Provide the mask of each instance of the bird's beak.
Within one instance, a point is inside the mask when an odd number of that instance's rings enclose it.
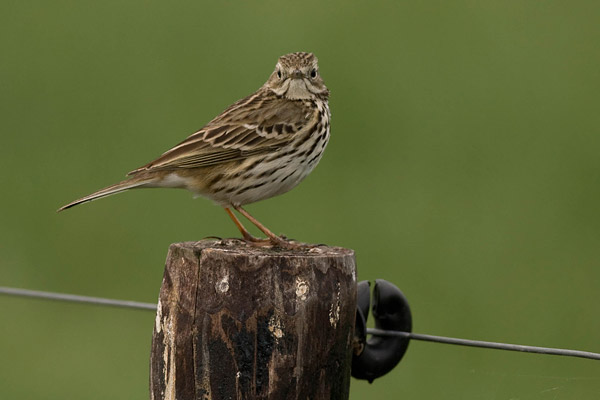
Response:
[[[292,75],[292,78],[297,79],[302,78],[303,76],[302,72],[298,69],[297,69],[293,71],[291,75]]]

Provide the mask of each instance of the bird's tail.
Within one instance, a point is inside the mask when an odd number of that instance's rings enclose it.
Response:
[[[133,188],[142,187],[148,184],[153,180],[149,179],[140,179],[132,178],[107,187],[72,202],[58,209],[57,212],[59,212],[77,205],[122,192]]]

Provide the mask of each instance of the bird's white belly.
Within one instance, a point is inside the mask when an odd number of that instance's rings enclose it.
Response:
[[[321,131],[315,133],[314,140],[307,140],[299,145],[293,143],[281,149],[276,153],[265,156],[263,161],[250,168],[240,176],[235,184],[235,190],[216,191],[207,196],[221,205],[244,205],[282,194],[297,186],[314,168],[320,160],[329,139],[329,127],[324,125]],[[249,165],[253,163],[252,159],[248,161]]]
[[[267,183],[255,188],[251,188],[240,193],[235,193],[227,199],[232,204],[247,204],[276,196],[284,193],[292,189],[300,183],[313,169],[316,163],[311,166],[299,164],[292,162],[287,163],[285,159],[276,163],[282,166],[268,178]],[[270,163],[263,166],[259,169],[257,167],[257,173],[269,171],[269,167],[274,168],[278,168]]]

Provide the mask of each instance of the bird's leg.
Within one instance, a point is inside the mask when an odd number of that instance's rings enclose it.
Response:
[[[274,234],[245,210],[240,206],[233,205],[233,207],[251,222],[260,230],[269,237],[270,242],[274,245],[285,248],[295,248],[300,246],[289,242]]]
[[[231,218],[241,233],[244,239],[249,242],[256,243],[262,243],[269,242],[269,240],[268,240],[257,238],[250,234],[248,231],[239,220],[231,210],[227,207],[224,207],[225,210]]]

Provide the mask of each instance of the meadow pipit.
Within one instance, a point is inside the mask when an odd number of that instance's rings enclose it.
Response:
[[[59,211],[86,202],[134,188],[185,188],[196,194],[210,199],[225,209],[247,241],[259,245],[268,243],[284,247],[295,247],[292,243],[274,234],[244,210],[241,206],[288,192],[309,174],[318,163],[328,142],[330,130],[329,92],[320,75],[316,58],[312,53],[298,52],[280,57],[273,72],[265,84],[253,94],[233,104],[198,131],[153,161],[129,173],[130,178],[84,197],[62,207]],[[269,237],[265,240],[256,238],[249,233],[230,209],[236,209]]]

